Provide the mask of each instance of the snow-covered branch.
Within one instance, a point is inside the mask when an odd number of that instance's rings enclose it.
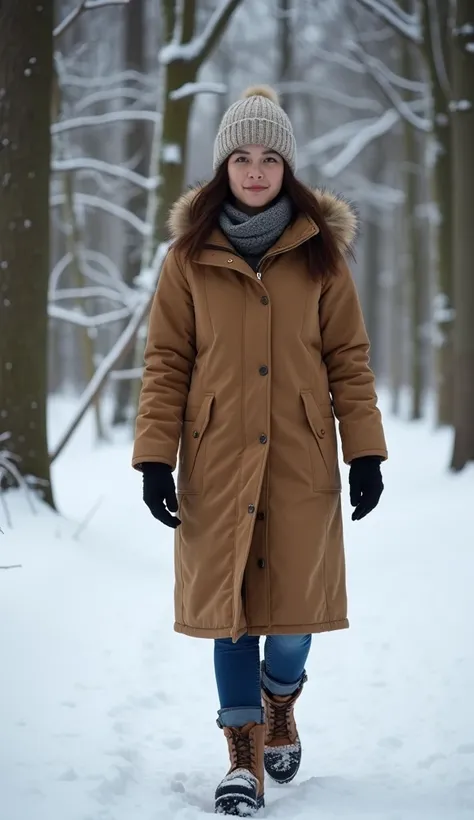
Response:
[[[305,81],[289,81],[280,83],[277,86],[278,91],[283,94],[305,94],[320,99],[327,100],[340,105],[357,110],[371,111],[377,114],[382,113],[384,109],[382,105],[378,100],[368,97],[359,97],[342,92],[338,90],[333,86]]]
[[[83,250],[84,272],[88,279],[103,287],[112,291],[116,294],[115,298],[119,299],[124,304],[129,304],[130,298],[132,291],[121,278],[119,270],[113,261],[106,255],[96,250],[85,248]],[[62,275],[73,261],[72,253],[70,251],[62,256],[55,265],[50,275],[50,294],[52,298],[56,298],[59,281]],[[92,268],[91,263],[98,265],[106,272],[104,274]]]
[[[89,94],[75,103],[75,113],[82,112],[88,108],[102,102],[113,103],[120,101],[128,100],[132,103],[139,103],[142,105],[146,104],[147,100],[156,99],[156,89],[150,89],[128,88],[124,86],[118,86],[110,89],[95,91]]]
[[[75,193],[75,199],[77,203],[86,206],[103,210],[127,222],[145,237],[151,234],[151,226],[139,218],[133,213],[127,209],[115,203],[93,195],[82,193]],[[55,194],[50,197],[50,203],[51,207],[56,207],[64,204],[65,200],[64,194]]]
[[[399,76],[394,72],[381,60],[369,54],[364,50],[352,38],[345,42],[345,46],[354,53],[359,54],[360,64],[363,71],[367,74],[369,66],[379,74],[383,75],[387,82],[396,87],[411,92],[421,94],[425,96],[430,92],[427,83],[419,80],[414,80]]]
[[[143,375],[143,367],[138,367],[125,370],[115,370],[110,373],[110,379],[114,381],[126,381],[130,380],[141,379]]]
[[[158,179],[145,177],[121,165],[111,164],[104,161],[91,158],[73,158],[65,160],[53,160],[51,164],[51,170],[54,172],[65,172],[87,170],[92,170],[118,178],[123,179],[145,190],[152,190],[156,188],[158,184]]]
[[[396,31],[411,42],[418,44],[422,44],[422,32],[420,20],[418,15],[406,13],[400,7],[394,0],[358,0],[359,3],[385,21]]]
[[[50,454],[51,463],[55,460],[64,448],[95,398],[102,388],[110,373],[114,369],[133,342],[151,306],[154,296],[154,292],[161,268],[168,249],[168,243],[161,243],[155,253],[149,273],[154,285],[136,307],[126,327],[113,347],[101,362],[80,399],[78,407],[74,416],[69,425]]]
[[[325,176],[329,178],[335,177],[348,167],[353,160],[373,141],[388,133],[400,119],[400,115],[398,111],[394,109],[389,109],[377,120],[368,125],[352,137],[349,142],[340,153],[325,165],[322,170]]]
[[[48,307],[48,314],[50,318],[59,319],[75,325],[87,328],[95,328],[122,320],[130,316],[130,308],[122,308],[102,314],[90,316],[78,310],[69,310],[60,306],[55,303],[50,303]]]
[[[356,43],[352,43],[352,49],[366,67],[369,74],[375,81],[390,103],[407,122],[417,129],[426,133],[430,132],[432,128],[432,124],[429,118],[419,116],[413,109],[413,104],[405,101],[393,87],[387,77],[386,72],[380,69],[380,61],[374,59],[368,55],[363,48]],[[418,106],[422,100],[416,100]]]
[[[348,140],[354,138],[366,128],[373,126],[379,120],[372,118],[365,118],[365,119],[351,121],[338,126],[334,129],[306,144],[299,155],[298,166],[303,169],[317,157],[334,147],[347,143]]]
[[[148,86],[150,90],[156,90],[156,78],[152,75],[145,75],[135,70],[130,69],[120,72],[113,73],[108,76],[102,76],[104,75],[89,77],[66,73],[61,68],[58,72],[61,86],[67,86],[90,89],[99,87],[101,89],[113,86],[120,86],[128,82],[135,82],[144,86]]]
[[[227,87],[225,84],[216,82],[189,82],[169,94],[170,99],[174,101],[204,93],[222,95],[227,93]]]
[[[440,11],[438,10],[436,0],[424,0],[425,6],[425,16],[428,20],[429,26],[429,35],[431,43],[431,50],[435,68],[439,83],[445,94],[448,100],[452,97],[451,87],[446,64],[446,56],[444,53],[440,21]]]
[[[215,11],[211,15],[202,33],[187,43],[180,43],[175,39],[161,49],[159,57],[160,62],[163,66],[178,61],[195,62],[198,67],[206,61],[221,37],[232,15],[243,0],[220,0]]]
[[[367,72],[364,67],[360,62],[349,57],[341,52],[337,51],[330,52],[318,46],[316,56],[320,61],[336,64],[349,70],[349,72],[363,74]]]
[[[160,119],[160,115],[155,112],[143,110],[123,110],[108,112],[101,114],[77,117],[57,122],[51,126],[51,133],[54,135],[85,127],[109,124],[114,122],[129,121],[147,121],[155,123]]]
[[[53,36],[56,38],[60,37],[78,18],[84,11],[92,10],[114,5],[124,5],[128,4],[129,0],[81,0],[77,7],[70,12],[53,31]]]
[[[363,175],[354,171],[347,171],[344,176],[344,181],[345,189],[349,198],[353,194],[359,203],[365,203],[381,210],[390,211],[405,201],[405,193],[404,191],[382,183],[374,182],[368,179]]]
[[[71,300],[98,298],[106,299],[112,302],[118,302],[124,305],[129,305],[130,299],[124,294],[112,288],[101,285],[89,285],[91,286],[65,288],[54,290],[50,290],[50,299],[56,301],[73,299]]]

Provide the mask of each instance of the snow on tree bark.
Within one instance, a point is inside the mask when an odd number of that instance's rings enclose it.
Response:
[[[4,148],[0,153],[0,419],[0,432],[9,432],[8,449],[19,458],[18,466],[22,476],[32,476],[41,487],[46,501],[53,506],[46,427],[47,383],[47,338],[48,318],[47,307],[49,268],[49,211],[50,113],[53,71],[53,0],[21,0],[2,0],[0,7],[0,136]]]

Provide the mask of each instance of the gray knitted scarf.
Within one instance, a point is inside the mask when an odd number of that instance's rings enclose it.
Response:
[[[283,196],[267,209],[251,216],[244,213],[230,203],[225,203],[219,218],[220,227],[229,239],[236,250],[245,257],[250,256],[255,257],[259,255],[263,256],[268,249],[274,245],[291,221],[293,213],[290,198]]]

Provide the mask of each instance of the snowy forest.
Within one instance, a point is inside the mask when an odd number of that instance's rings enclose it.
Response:
[[[361,221],[352,267],[371,343],[370,356],[387,433],[389,460],[382,467],[385,489],[379,508],[361,526],[345,519],[352,626],[346,635],[320,637],[309,670],[313,693],[298,705],[306,757],[298,780],[287,790],[269,789],[266,816],[282,820],[357,820],[371,816],[384,820],[467,820],[474,816],[474,709],[474,648],[468,614],[472,606],[474,439],[474,0],[0,0],[0,620],[0,816],[5,820],[196,820],[213,813],[212,791],[223,767],[216,722],[210,643],[173,635],[173,537],[143,509],[141,478],[130,464],[149,313],[170,240],[166,223],[171,206],[187,187],[212,177],[212,146],[222,115],[250,84],[272,84],[294,126],[298,149],[297,176],[308,185],[336,191],[356,207]]]
[[[2,466],[4,481],[38,483],[51,503],[50,464],[57,459],[90,406],[94,409],[97,440],[107,440],[114,425],[133,425],[140,379],[147,314],[166,247],[166,218],[170,206],[186,185],[210,177],[212,139],[223,111],[253,80],[274,83],[295,126],[299,150],[298,173],[306,183],[336,189],[358,206],[362,227],[355,271],[372,345],[371,360],[380,384],[391,394],[390,411],[416,421],[432,408],[433,424],[450,426],[456,432],[449,466],[460,471],[474,456],[474,294],[472,271],[473,152],[474,36],[469,1],[307,0],[211,1],[94,0],[16,4],[5,0],[0,8],[0,118],[2,201],[0,216],[0,371]],[[66,394],[77,398],[71,417],[50,443],[46,434],[47,397]]]

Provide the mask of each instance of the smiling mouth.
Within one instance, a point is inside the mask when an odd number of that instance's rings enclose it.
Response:
[[[267,187],[265,186],[249,186],[244,189],[250,191],[258,192],[262,191],[267,190]]]

